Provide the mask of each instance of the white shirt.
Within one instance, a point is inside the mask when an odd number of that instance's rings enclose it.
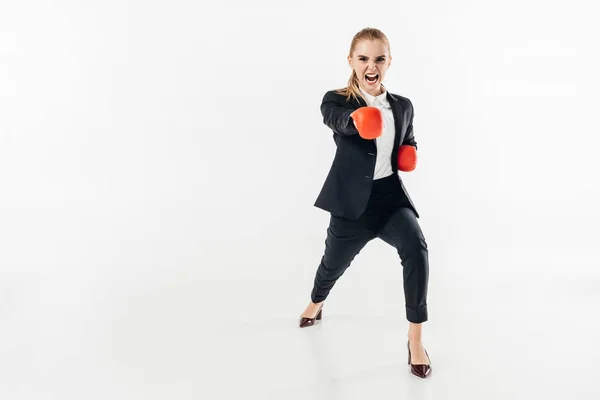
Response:
[[[380,109],[384,119],[384,128],[381,136],[375,139],[375,143],[377,148],[376,162],[375,166],[373,179],[375,180],[387,177],[393,174],[391,163],[392,154],[394,145],[395,131],[394,119],[391,106],[387,99],[387,90],[377,96],[373,96],[366,92],[361,87],[360,90],[368,105]]]

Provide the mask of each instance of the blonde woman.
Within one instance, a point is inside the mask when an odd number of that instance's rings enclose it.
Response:
[[[303,328],[313,325],[322,318],[323,304],[334,285],[364,246],[373,239],[379,238],[396,248],[403,268],[403,277],[406,317],[409,322],[407,347],[409,364],[414,375],[425,379],[431,372],[430,361],[422,341],[422,324],[428,320],[427,299],[429,272],[427,243],[417,220],[419,215],[397,171],[410,171],[415,168],[417,144],[413,132],[413,106],[409,99],[389,92],[382,83],[392,60],[389,42],[385,34],[378,29],[366,28],[356,34],[351,43],[348,59],[352,72],[346,88],[327,92],[322,100],[321,111],[325,125],[332,129],[337,148],[331,168],[314,206],[331,213],[325,244],[325,251],[317,270],[309,304],[301,315],[299,325]]]

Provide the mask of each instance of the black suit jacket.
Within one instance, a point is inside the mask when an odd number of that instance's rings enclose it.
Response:
[[[347,101],[345,96],[338,94],[334,91],[328,91],[323,98],[321,106],[323,121],[333,132],[333,138],[337,147],[334,159],[327,177],[314,205],[319,208],[328,211],[333,215],[356,220],[365,210],[371,193],[377,150],[375,140],[369,140],[361,138],[353,123],[350,114],[358,108],[367,106],[366,102],[361,98],[357,101],[352,99]],[[392,152],[391,166],[394,173],[399,179],[406,199],[418,219],[419,215],[398,173],[398,149],[400,145],[411,145],[417,147],[413,132],[412,124],[414,115],[412,103],[409,99],[387,91],[387,98],[391,106],[394,118],[395,134],[394,146],[396,150]]]

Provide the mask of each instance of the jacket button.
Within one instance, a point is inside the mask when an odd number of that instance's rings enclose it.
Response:
[[[367,153],[372,156],[375,154],[373,153]]]

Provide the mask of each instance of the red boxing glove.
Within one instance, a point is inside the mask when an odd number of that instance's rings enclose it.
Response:
[[[400,145],[398,153],[398,170],[408,172],[415,170],[417,162],[417,158],[416,147],[409,145]]]
[[[354,119],[354,124],[359,133],[360,136],[365,139],[374,139],[382,135],[383,129],[383,116],[380,110],[375,107],[362,107],[354,111],[350,116]]]

